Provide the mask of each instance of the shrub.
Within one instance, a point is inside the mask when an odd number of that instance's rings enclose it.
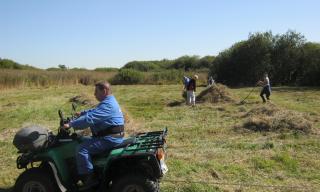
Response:
[[[156,82],[158,84],[165,84],[170,82],[171,83],[180,83],[183,76],[183,71],[177,70],[164,70],[166,71],[157,72],[153,73],[150,77],[150,82]]]
[[[135,70],[129,69],[121,69],[118,74],[114,76],[114,77],[111,81],[112,84],[123,84],[127,85],[132,84],[138,84],[142,82],[143,82],[144,78],[143,73],[140,72]]]
[[[128,63],[122,68],[125,69],[131,69],[139,71],[143,71],[145,72],[155,70],[159,68],[160,67],[153,62],[151,61],[133,61]]]

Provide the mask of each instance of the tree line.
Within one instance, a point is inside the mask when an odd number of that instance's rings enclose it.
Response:
[[[121,69],[113,68],[97,68],[93,71],[102,72],[117,72],[120,74],[115,77],[114,82],[128,84],[133,84],[136,82],[144,82],[146,78],[142,78],[143,74],[140,72],[152,72],[153,77],[147,79],[159,82],[163,77],[166,83],[167,81],[177,82],[180,77],[172,77],[177,75],[198,72],[206,72],[218,82],[231,86],[253,86],[262,76],[267,71],[273,85],[289,85],[320,86],[320,43],[308,42],[302,34],[294,31],[289,30],[284,34],[273,35],[271,31],[267,32],[249,34],[248,39],[235,43],[229,48],[220,52],[217,56],[206,56],[202,57],[194,55],[190,56],[186,55],[172,60],[167,59],[146,61],[131,61],[124,65]],[[0,68],[13,69],[38,69],[28,65],[21,65],[8,59],[0,59]],[[63,71],[67,70],[76,71],[87,71],[87,69],[81,68],[74,68],[70,69],[63,65],[59,65],[58,68],[50,68],[46,71]]]
[[[196,71],[204,71],[209,70],[209,75],[220,82],[230,86],[252,86],[262,77],[264,73],[268,73],[273,85],[289,85],[316,86],[320,86],[320,43],[308,42],[302,34],[291,30],[283,34],[273,35],[271,31],[267,32],[250,34],[247,40],[237,42],[229,48],[221,52],[216,56],[207,56],[203,57],[195,56],[183,56],[173,60],[164,59],[159,61],[133,61],[126,64],[122,69],[129,69],[146,72],[147,71],[157,71],[173,69],[187,71],[185,72]]]
[[[41,69],[40,69],[30,65],[26,65],[18,63],[14,61],[13,60],[0,58],[0,69],[9,69],[28,70],[43,70]],[[91,71],[93,70],[91,70],[84,68],[76,68],[78,67],[72,68],[68,68],[66,65],[60,64],[59,63],[58,67],[51,67],[44,70],[49,71],[65,71],[69,70],[74,71]],[[108,67],[98,67],[100,68],[95,68],[93,71],[101,72],[118,72],[119,70],[118,68]]]
[[[34,67],[29,65],[23,65],[9,59],[6,59],[0,58],[0,69],[38,69]]]
[[[219,53],[219,54],[212,63],[209,74],[213,76],[218,81],[233,86],[254,85],[262,76],[266,71],[268,73],[273,85],[291,85],[314,86],[320,86],[320,43],[307,42],[303,34],[288,30],[285,34],[279,35],[274,35],[270,32],[250,34],[248,40],[237,42],[229,48]]]
[[[203,70],[208,70],[215,57],[213,56],[209,56],[201,57],[196,55],[190,56],[186,55],[172,60],[165,59],[161,60],[143,61],[133,61],[129,62],[122,67],[121,69],[131,69],[144,72],[154,71],[173,70],[191,71],[200,70],[205,71]]]

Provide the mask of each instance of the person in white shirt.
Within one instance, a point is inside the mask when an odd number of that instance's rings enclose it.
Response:
[[[270,81],[267,73],[265,73],[263,79],[263,80],[258,82],[258,85],[262,86],[262,89],[260,95],[264,103],[265,103],[267,98],[267,100],[270,100],[271,90]],[[264,95],[266,95],[266,99],[265,98]]]
[[[195,76],[191,79],[190,80],[186,88],[187,92],[187,102],[186,100],[187,105],[190,105],[195,106],[195,102],[196,98],[195,96],[196,88],[196,80],[198,79],[198,75],[193,75]]]

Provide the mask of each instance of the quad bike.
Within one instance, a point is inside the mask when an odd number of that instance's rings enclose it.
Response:
[[[75,116],[64,118],[62,111],[59,109],[60,123],[57,136],[43,128],[35,126],[21,129],[16,135],[13,142],[21,154],[17,159],[16,163],[18,169],[26,169],[17,179],[14,188],[14,192],[75,192],[84,191],[77,185],[78,179],[75,156],[77,146],[83,141],[83,137],[78,133],[63,129],[62,125],[72,120]],[[97,176],[98,184],[86,191],[103,192],[156,192],[160,191],[159,186],[160,180],[168,170],[165,161],[165,155],[167,128],[162,131],[148,132],[138,134],[125,139],[122,143],[117,145],[112,149],[98,155],[92,157],[94,167],[94,171]]]

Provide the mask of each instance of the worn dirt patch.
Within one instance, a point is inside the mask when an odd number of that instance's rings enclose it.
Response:
[[[19,129],[17,128],[13,128],[11,129],[7,129],[0,131],[0,141],[9,141],[13,140],[14,136]]]

